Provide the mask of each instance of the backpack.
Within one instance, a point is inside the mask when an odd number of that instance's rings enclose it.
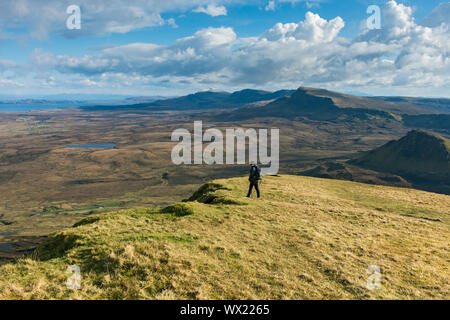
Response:
[[[255,170],[256,168],[255,172],[252,172],[252,178],[254,178],[256,180],[262,180],[261,173],[261,169],[257,166],[255,166]]]
[[[261,171],[262,170],[258,167],[256,167],[257,171],[257,178],[258,180],[262,180]]]

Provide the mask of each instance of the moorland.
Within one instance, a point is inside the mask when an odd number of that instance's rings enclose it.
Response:
[[[204,92],[178,98],[134,105],[96,106],[0,114],[0,263],[29,254],[53,232],[67,228],[87,217],[140,207],[156,210],[187,198],[202,184],[208,181],[245,175],[248,167],[240,165],[217,165],[175,166],[170,159],[171,150],[175,143],[170,140],[172,131],[179,128],[192,130],[194,120],[203,120],[203,128],[280,128],[280,173],[298,175],[307,172],[313,176],[317,166],[345,166],[353,175],[331,175],[328,177],[370,183],[422,189],[445,193],[450,183],[428,185],[411,180],[406,176],[369,166],[362,166],[348,162],[393,140],[398,140],[414,129],[424,129],[448,138],[450,134],[450,103],[448,99],[397,98],[389,97],[357,97],[313,88],[301,88],[295,91],[285,90],[273,93],[248,89],[237,93]],[[66,146],[93,143],[115,143],[113,149],[71,148]],[[448,196],[443,196],[443,203],[448,205]]]

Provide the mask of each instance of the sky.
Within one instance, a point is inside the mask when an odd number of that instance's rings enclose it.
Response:
[[[274,90],[309,86],[356,94],[450,97],[450,2],[431,0],[402,1],[360,0],[133,0],[128,1],[110,0],[0,0],[0,96],[15,95],[24,97],[67,93],[98,94],[115,94],[141,96],[171,96],[206,90],[232,91],[247,88]],[[380,7],[379,29],[369,28],[367,21],[375,13],[366,11],[371,4]],[[68,28],[67,21],[73,22],[73,11],[67,12],[67,8],[74,5],[80,8],[80,28]]]

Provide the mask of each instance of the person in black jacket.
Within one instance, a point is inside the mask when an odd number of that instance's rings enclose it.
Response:
[[[261,179],[262,181],[260,168],[257,167],[256,164],[252,163],[250,165],[250,169],[249,180],[250,184],[248,193],[247,197],[249,197],[251,196],[253,187],[254,187],[257,193],[257,197],[260,198],[259,182]]]

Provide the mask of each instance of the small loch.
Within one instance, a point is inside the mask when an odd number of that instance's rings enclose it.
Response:
[[[3,244],[5,245],[0,245],[0,249],[14,249],[15,247],[14,245],[8,244]]]

